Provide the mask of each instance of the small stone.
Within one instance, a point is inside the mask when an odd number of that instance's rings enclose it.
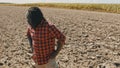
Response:
[[[118,53],[114,52],[113,55],[118,55]]]
[[[82,35],[85,37],[89,37],[89,35],[87,34]]]
[[[95,60],[95,57],[92,56],[90,57],[87,58],[89,59]]]
[[[31,53],[27,53],[28,56],[32,57],[34,55]]]
[[[101,55],[96,55],[97,58],[101,58],[103,56]]]
[[[95,60],[95,57],[91,57],[92,60]]]

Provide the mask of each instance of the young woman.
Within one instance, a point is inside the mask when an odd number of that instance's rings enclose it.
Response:
[[[32,57],[36,64],[35,65],[36,68],[58,68],[58,67],[56,63],[55,58],[61,49],[65,42],[65,36],[54,26],[56,25],[50,24],[48,23],[44,17],[41,11],[38,7],[32,7],[28,9],[27,16],[28,26],[29,24],[27,34],[33,53],[33,57]],[[57,42],[57,48],[55,51],[55,39],[59,40]]]

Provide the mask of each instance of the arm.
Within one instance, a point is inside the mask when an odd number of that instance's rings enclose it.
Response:
[[[27,36],[29,42],[30,46],[30,47],[32,50],[33,53],[32,41],[32,40],[29,29],[28,27]]]
[[[50,58],[55,58],[61,50],[63,46],[63,45],[60,44],[62,43],[57,43],[57,50],[56,50],[52,53]]]
[[[53,34],[58,41],[57,42],[57,49],[52,53],[50,58],[55,58],[58,54],[62,48],[65,43],[65,36],[54,26],[51,28],[53,33],[52,36]]]

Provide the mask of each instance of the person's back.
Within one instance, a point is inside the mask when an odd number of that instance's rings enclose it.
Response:
[[[33,47],[33,60],[34,60],[36,64],[36,68],[58,68],[56,67],[55,58],[57,54],[58,54],[62,47],[62,46],[65,42],[65,36],[53,25],[48,23],[43,16],[43,15],[39,9],[40,8],[34,7],[30,8],[30,10],[29,8],[27,17],[29,25],[28,29],[27,34],[28,37],[31,42],[30,41],[31,45],[32,49]],[[58,39],[58,46],[57,50],[55,50],[55,39]],[[37,18],[34,17],[36,17],[40,20],[35,20],[35,21],[33,20]],[[51,66],[51,63],[53,63],[55,64]]]

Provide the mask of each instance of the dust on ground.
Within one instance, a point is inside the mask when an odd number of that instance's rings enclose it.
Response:
[[[120,14],[107,13],[97,12],[88,11],[76,10],[63,9],[51,8],[41,8],[41,11],[42,9],[44,15],[48,21],[54,23],[66,36],[66,43],[60,53],[57,57],[57,61],[59,62],[60,66],[60,68],[98,68],[106,66],[108,68],[116,68],[120,66],[120,29]],[[32,61],[30,55],[29,56],[30,50],[30,49],[26,35],[27,28],[27,24],[25,16],[28,7],[26,7],[0,6],[0,68],[33,68],[31,64]]]

